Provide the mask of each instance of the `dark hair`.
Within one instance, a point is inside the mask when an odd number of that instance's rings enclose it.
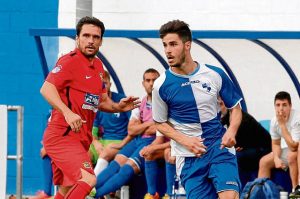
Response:
[[[284,91],[281,91],[279,92],[275,95],[274,104],[276,100],[286,100],[290,103],[288,104],[291,104],[291,98],[289,93]]]
[[[76,26],[76,32],[77,36],[79,36],[82,29],[82,26],[86,24],[91,24],[96,26],[100,28],[101,30],[101,38],[102,38],[105,31],[105,27],[103,23],[103,22],[98,19],[94,17],[84,16],[86,17],[81,18],[78,22]]]
[[[188,41],[192,41],[192,34],[188,24],[182,21],[178,20],[172,20],[174,21],[170,21],[160,27],[159,34],[160,32],[160,37],[161,39],[165,37],[166,35],[170,33],[174,33],[178,34],[178,35],[181,39],[184,42]]]
[[[158,74],[159,77],[160,75],[160,74],[157,70],[153,68],[150,68],[146,70],[143,75],[143,80],[145,78],[145,74],[148,73],[154,73]]]

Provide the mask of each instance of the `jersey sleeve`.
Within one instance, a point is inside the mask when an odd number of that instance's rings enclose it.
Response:
[[[130,119],[135,119],[140,120],[140,109],[138,108],[136,108],[132,110],[131,113]]]
[[[164,92],[160,89],[162,89],[162,85],[166,76],[162,75],[155,81],[152,93],[152,112],[153,120],[160,123],[166,122],[168,119],[168,106],[161,96],[161,92]]]
[[[220,69],[219,72],[220,70],[219,74],[221,77],[222,82],[221,83],[221,87],[219,93],[227,108],[228,107],[230,109],[234,107],[239,104],[242,99],[242,98],[238,91],[236,87],[224,71]]]
[[[293,123],[291,127],[291,131],[290,134],[292,135],[292,139],[296,142],[299,142],[300,140],[300,120],[299,116],[298,116]]]
[[[46,79],[46,81],[54,85],[59,90],[61,90],[67,87],[71,84],[72,78],[73,76],[71,70],[71,64],[68,62],[64,61],[64,60],[62,57],[57,63],[56,65],[48,75]]]

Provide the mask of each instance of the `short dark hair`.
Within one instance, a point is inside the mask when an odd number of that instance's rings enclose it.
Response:
[[[156,69],[152,68],[149,68],[144,72],[143,77],[143,81],[145,77],[146,72],[147,73],[154,73],[158,74],[159,77],[160,75],[160,74]]]
[[[76,32],[77,36],[79,36],[82,29],[82,26],[85,24],[91,24],[96,26],[100,28],[101,30],[101,38],[102,38],[105,31],[105,28],[104,23],[97,18],[88,16],[84,16],[86,17],[81,18],[78,22],[76,26]]]
[[[165,37],[166,35],[170,33],[174,33],[178,34],[178,35],[181,39],[184,42],[188,41],[192,41],[192,34],[190,28],[189,30],[189,25],[183,21],[177,20],[172,20],[174,21],[170,21],[160,27],[159,34],[160,32],[160,37],[161,39]]]
[[[275,95],[274,102],[274,104],[276,100],[286,100],[290,103],[288,104],[291,104],[291,98],[289,93],[285,91],[281,91],[279,92]]]

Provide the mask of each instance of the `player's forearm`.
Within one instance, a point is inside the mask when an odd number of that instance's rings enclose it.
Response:
[[[228,128],[229,131],[230,129],[230,131],[235,133],[236,134],[241,123],[242,117],[242,112],[240,106],[241,105],[238,105],[236,106],[229,111],[231,111],[230,118],[230,124]]]
[[[124,146],[131,141],[134,137],[135,136],[128,135],[122,140],[121,144],[122,148]]]
[[[102,97],[102,99],[99,105],[98,109],[105,112],[112,112],[110,113],[118,112],[122,112],[120,107],[118,103],[113,102],[110,97],[106,94],[103,94]]]
[[[281,154],[281,150],[280,141],[275,140],[277,141],[272,141],[272,151],[274,155],[274,159],[279,158],[280,160]]]
[[[183,145],[185,144],[183,142],[187,136],[177,131],[172,127],[171,127],[169,123],[165,122],[166,123],[156,123],[157,129],[160,132],[165,136],[176,141],[177,142]]]
[[[65,115],[66,113],[71,111],[63,102],[60,97],[58,92],[55,86],[52,84],[46,81],[45,81],[43,85],[40,90],[40,92],[45,99],[46,99],[51,106],[60,112]]]
[[[128,134],[134,136],[141,134],[150,126],[151,126],[151,122],[147,122],[136,124],[138,123],[133,123],[129,122],[128,129]]]
[[[298,142],[295,142],[292,138],[285,124],[284,125],[280,125],[281,131],[282,131],[282,135],[285,140],[287,144],[289,149],[292,151],[297,151],[298,147]]]

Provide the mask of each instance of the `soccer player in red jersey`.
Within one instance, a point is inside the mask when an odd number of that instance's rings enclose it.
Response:
[[[54,184],[59,185],[59,190],[54,199],[69,198],[84,199],[95,185],[96,181],[91,162],[87,152],[92,141],[92,132],[93,121],[98,110],[109,112],[122,112],[134,109],[140,103],[138,98],[131,96],[123,99],[118,103],[114,103],[108,96],[105,86],[102,81],[105,73],[101,61],[95,57],[102,43],[102,40],[105,29],[104,25],[99,19],[92,17],[84,17],[78,21],[76,28],[76,49],[68,54],[61,57],[54,68],[49,74],[41,89],[41,93],[46,100],[53,106],[53,110],[51,114],[51,118],[44,133],[43,142],[45,148],[52,161],[53,178]]]

